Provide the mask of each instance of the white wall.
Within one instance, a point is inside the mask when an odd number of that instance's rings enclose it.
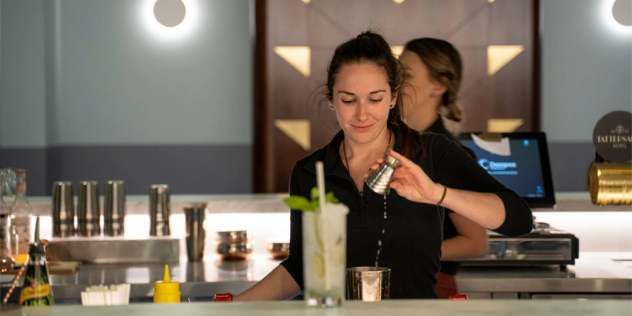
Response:
[[[592,142],[592,132],[597,121],[605,114],[617,110],[632,111],[632,27],[616,27],[611,13],[613,0],[541,0],[541,43],[542,53],[541,58],[542,76],[541,129],[546,132],[550,142]]]

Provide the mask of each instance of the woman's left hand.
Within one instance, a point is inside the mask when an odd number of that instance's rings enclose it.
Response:
[[[444,189],[442,185],[434,183],[419,166],[405,157],[394,151],[390,150],[389,154],[401,162],[402,166],[396,169],[393,176],[393,180],[390,184],[391,188],[397,191],[399,195],[411,201],[420,203],[435,204],[440,200]],[[377,170],[384,159],[379,159],[378,164],[372,165],[371,170]],[[369,176],[367,174],[365,178]]]

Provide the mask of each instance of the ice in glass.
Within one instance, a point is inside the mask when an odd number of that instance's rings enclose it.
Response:
[[[339,306],[345,296],[346,243],[346,217],[349,211],[346,205],[327,203],[325,211],[316,210],[316,212],[303,212],[303,242],[304,276],[304,294],[308,306]]]

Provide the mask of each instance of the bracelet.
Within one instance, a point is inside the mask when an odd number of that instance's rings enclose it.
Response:
[[[436,205],[436,206],[440,206],[442,203],[446,195],[447,191],[447,186],[443,185],[444,187],[443,193],[441,198],[437,204]]]

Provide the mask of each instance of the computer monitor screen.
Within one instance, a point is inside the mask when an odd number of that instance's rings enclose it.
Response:
[[[540,132],[532,132],[530,133],[509,133],[495,134],[465,133],[460,137],[463,145],[473,150],[480,166],[487,170],[490,175],[525,199],[530,207],[554,207],[555,199],[545,134]]]

